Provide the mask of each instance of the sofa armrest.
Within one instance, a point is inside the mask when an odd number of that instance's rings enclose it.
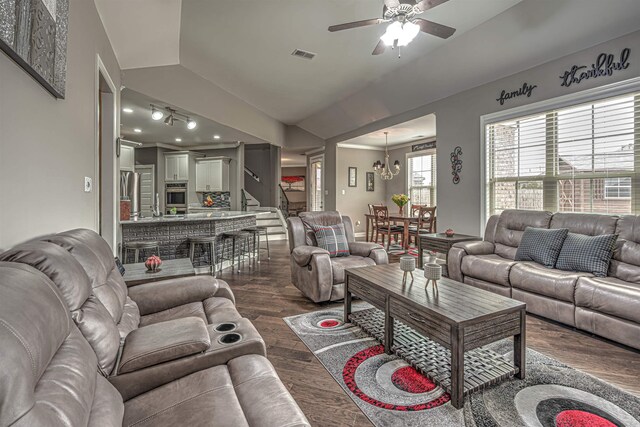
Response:
[[[376,265],[388,264],[388,255],[382,246],[376,243],[370,242],[349,242],[349,248],[350,254],[353,255],[365,257],[369,257],[375,261]]]
[[[311,261],[313,256],[324,255],[329,256],[329,252],[326,250],[318,247],[312,246],[305,246],[299,246],[293,249],[292,256],[295,262],[298,266],[303,267],[307,266]]]
[[[135,371],[148,367],[184,357],[203,352],[211,346],[210,336],[203,320],[196,317],[186,317],[169,321],[162,322],[139,328],[133,331],[126,337],[118,369],[119,374]]]
[[[221,297],[229,299],[235,303],[234,297],[227,283],[209,276],[202,275],[200,276],[193,276],[146,283],[129,288],[128,293],[131,299],[135,301],[139,308],[141,315],[146,315],[162,311],[189,303],[203,301],[212,297]]]
[[[486,255],[493,254],[495,250],[495,246],[493,243],[486,241],[468,241],[454,244],[453,247],[461,249],[465,251],[467,255]]]
[[[468,255],[486,255],[494,253],[495,247],[493,243],[486,241],[468,241],[454,244],[449,251],[447,258],[447,265],[449,278],[460,282],[464,282],[464,276],[461,267],[463,258]]]

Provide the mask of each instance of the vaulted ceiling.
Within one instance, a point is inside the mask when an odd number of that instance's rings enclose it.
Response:
[[[381,25],[330,33],[326,30],[329,25],[381,16],[382,0],[136,0],[95,0],[122,69],[164,66],[178,63],[273,118],[287,124],[295,124],[325,139],[349,132],[366,124],[532,67],[640,29],[640,0],[452,0],[424,13],[425,18],[457,28],[457,32],[447,41],[421,33],[404,51],[400,59],[392,52],[372,57],[371,52],[386,27]],[[313,60],[296,58],[290,54],[296,47],[318,54]],[[359,104],[369,107],[358,109],[344,107]]]

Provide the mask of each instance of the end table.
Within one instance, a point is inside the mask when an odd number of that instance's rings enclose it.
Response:
[[[423,255],[424,251],[433,251],[445,254],[445,267],[450,248],[456,243],[468,241],[473,241],[482,240],[482,238],[478,236],[459,234],[455,234],[451,237],[447,237],[445,233],[435,233],[431,234],[420,234],[418,240],[418,268],[423,269]],[[443,275],[448,276],[447,268],[443,268]]]

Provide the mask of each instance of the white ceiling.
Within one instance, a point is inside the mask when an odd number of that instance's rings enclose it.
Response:
[[[215,148],[216,144],[240,141],[250,143],[262,143],[264,142],[244,133],[220,124],[158,100],[149,97],[129,89],[124,89],[121,94],[121,105],[122,109],[128,108],[132,109],[133,113],[121,112],[121,136],[132,141],[144,143],[164,143],[187,147],[211,145],[211,148]],[[151,118],[151,104],[162,107],[169,106],[188,116],[197,122],[197,128],[189,130],[184,122],[176,121],[173,126],[166,125],[162,120],[156,121]],[[213,135],[219,135],[221,139],[215,140]],[[143,132],[137,133],[133,130],[137,128]],[[182,142],[177,142],[175,138],[181,138]]]
[[[281,167],[290,167],[299,166],[301,167],[306,166],[306,159],[305,150],[293,150],[281,149]]]
[[[179,51],[180,29],[182,0],[94,0],[119,63],[122,69],[138,68],[151,66],[174,65],[179,63]]]
[[[385,136],[384,132],[388,132],[388,143],[389,147],[400,145],[411,142],[415,142],[436,137],[436,118],[434,114],[430,114],[425,116],[363,135],[342,142],[338,145],[342,147],[363,148],[377,148],[382,149],[385,145]]]
[[[188,0],[183,2],[180,59],[183,65],[286,124],[293,124],[360,89],[384,75],[440,46],[516,4],[521,0],[451,0],[419,16],[456,28],[456,33],[447,41],[425,34],[421,34],[403,51],[401,59],[391,50],[380,56],[370,55],[386,28],[384,24],[330,33],[327,29],[330,25],[359,20],[381,17],[383,0],[280,0],[276,1],[250,0],[234,1]],[[318,54],[313,60],[300,59],[290,54],[297,48]]]

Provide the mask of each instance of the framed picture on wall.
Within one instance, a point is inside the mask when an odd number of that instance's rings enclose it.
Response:
[[[373,192],[374,190],[374,172],[366,172],[366,191]]]
[[[357,187],[357,168],[355,167],[349,167],[348,170],[348,186],[351,187]]]

